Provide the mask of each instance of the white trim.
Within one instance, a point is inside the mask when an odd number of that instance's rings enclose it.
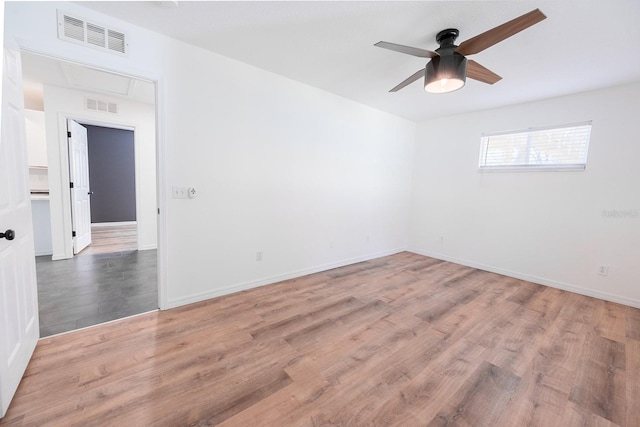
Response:
[[[59,161],[54,163],[49,161],[50,200],[56,199],[55,188],[51,187],[52,177],[57,178],[58,184],[58,189],[60,189],[60,198],[62,205],[58,206],[61,217],[61,223],[63,231],[62,248],[65,259],[73,258],[73,240],[72,233],[73,227],[72,220],[71,203],[69,187],[70,179],[68,143],[68,134],[67,119],[74,119],[68,114],[59,111],[57,112],[58,130],[58,139],[54,142],[57,146]],[[53,215],[51,216],[52,226],[52,231],[57,224],[53,224]],[[47,140],[47,148],[50,149],[50,142]],[[52,204],[50,204],[50,208],[53,212]],[[56,168],[59,168],[56,175]]]
[[[539,127],[532,127],[524,129],[510,131],[488,132],[481,133],[478,167],[479,172],[489,171],[510,172],[523,170],[526,171],[557,171],[584,170],[586,166],[590,137],[592,126],[592,121],[586,121],[577,123]],[[546,136],[557,131],[561,131],[578,128],[587,128],[584,134],[584,155],[582,159],[574,159],[579,163],[568,163],[564,160],[557,160],[565,163],[554,163],[548,159],[541,163],[530,163],[530,149],[535,148],[536,144],[532,140],[535,134],[539,134],[544,132]],[[510,159],[499,164],[487,164],[488,153],[492,144],[492,137],[499,137],[504,136],[515,137],[522,135],[526,136],[526,151],[524,155],[526,163],[511,163],[516,159]],[[545,152],[545,147],[552,149],[554,144],[544,144],[538,148]],[[516,145],[509,144],[510,149],[515,149],[519,142],[515,142]],[[573,142],[582,142],[582,137]]]
[[[537,127],[522,128],[518,129],[501,131],[491,132],[482,132],[480,137],[495,136],[514,134],[525,133],[548,130],[553,130],[563,128],[573,127],[586,126],[592,125],[593,121],[591,120],[587,120],[585,121],[577,122],[560,124],[543,126]]]
[[[134,79],[141,80],[152,83],[157,82],[160,77],[160,74],[149,69],[142,69],[138,67],[124,66],[118,66],[111,68],[114,64],[104,65],[106,58],[101,58],[98,66],[92,60],[96,58],[89,58],[90,62],[86,62],[86,58],[78,59],[71,58],[64,53],[57,54],[57,52],[39,45],[37,45],[28,40],[19,40],[20,44],[20,51],[42,56],[51,59],[96,70]]]
[[[509,166],[482,166],[478,167],[477,172],[484,173],[517,172],[539,172],[543,171],[554,172],[583,172],[586,168],[586,164],[565,164],[561,165],[531,165]]]
[[[357,263],[387,256],[406,251],[406,248],[399,248],[391,250],[375,253],[362,256],[320,265],[265,278],[237,284],[224,287],[209,291],[194,294],[173,300],[168,300],[166,308],[173,308],[237,292],[283,281],[295,278]]]
[[[158,269],[157,273],[158,287],[158,307],[162,310],[169,308],[168,298],[168,286],[167,273],[168,259],[167,250],[168,246],[167,237],[167,200],[166,193],[167,183],[166,146],[165,142],[166,128],[166,118],[164,102],[165,79],[160,75],[155,75],[155,102],[156,165],[156,181],[157,225],[157,257]]]
[[[41,337],[37,340],[40,341],[66,334],[72,333],[80,331],[117,322],[133,318],[144,315],[148,315],[148,314],[160,311],[159,309],[155,309],[146,312],[138,313],[128,316],[88,326],[80,328],[62,332],[44,337]]]
[[[114,117],[106,121],[96,120],[92,118],[86,119],[85,116],[78,116],[70,117],[70,113],[67,113],[67,119],[71,119],[81,124],[91,125],[111,129],[119,129],[133,132],[134,156],[135,196],[135,200],[136,212],[141,212],[140,200],[141,198],[141,192],[139,187],[141,181],[140,174],[142,174],[140,164],[139,166],[140,156],[139,152],[141,143],[139,134],[136,130],[136,124],[132,124],[127,118]],[[132,224],[137,224],[137,228],[136,232],[138,237],[140,234],[140,230],[141,224],[137,221],[133,221]],[[110,223],[110,225],[120,225],[120,223]],[[140,238],[137,239],[137,244],[140,245]],[[125,222],[122,223],[124,226]]]
[[[91,124],[102,127],[115,129],[130,128],[124,130],[130,130],[134,132],[134,152],[136,192],[136,211],[140,212],[140,197],[141,192],[139,188],[141,168],[139,164],[140,158],[139,152],[140,148],[139,136],[135,130],[135,125],[118,117],[114,117],[111,121],[98,121],[83,115],[62,111],[58,111],[59,133],[59,145],[61,164],[61,168],[59,177],[61,181],[63,212],[62,212],[64,224],[68,226],[69,230],[72,230],[71,218],[70,197],[68,192],[64,190],[68,187],[69,177],[67,123],[68,120],[73,120],[81,124]],[[64,255],[62,259],[69,259],[73,257],[73,239],[69,240],[65,238],[64,243]],[[71,235],[70,231],[63,236]],[[158,143],[156,137],[156,150]],[[110,223],[115,226],[118,223]],[[49,174],[50,180],[52,174]]]
[[[79,124],[84,125],[104,127],[106,128],[123,130],[135,132],[135,125],[126,124],[122,120],[121,123],[117,123],[106,120],[104,121],[100,121],[93,119],[75,119]],[[81,92],[80,90],[76,92]]]
[[[75,58],[71,59],[63,52],[49,44],[45,45],[24,39],[19,41],[21,51],[39,55],[54,59],[133,78],[155,83],[155,116],[156,160],[157,164],[156,175],[157,206],[162,214],[157,216],[158,282],[158,306],[162,309],[168,308],[167,300],[168,296],[167,283],[167,257],[165,248],[167,244],[166,206],[167,206],[165,191],[167,181],[166,152],[165,136],[166,130],[164,122],[165,116],[164,99],[165,81],[163,75],[156,70],[128,65],[119,65],[115,68],[109,68],[104,64],[103,59],[96,59],[92,57],[88,62],[84,59]],[[56,260],[69,258],[63,255],[54,254],[51,259]]]
[[[111,222],[97,223],[93,223],[92,222],[91,227],[102,227],[117,226],[136,225],[138,221],[125,221],[123,222]]]
[[[407,249],[407,251],[421,255],[470,267],[526,281],[563,290],[586,296],[592,297],[633,307],[640,308],[640,300],[609,293],[594,290],[532,275],[521,273],[484,264],[448,256],[418,249]]]

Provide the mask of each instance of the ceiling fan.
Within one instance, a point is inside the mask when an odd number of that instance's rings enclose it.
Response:
[[[467,60],[466,56],[478,53],[504,40],[547,18],[538,8],[523,15],[476,36],[463,42],[459,46],[454,43],[459,34],[458,29],[446,29],[437,33],[436,40],[441,47],[433,51],[381,41],[375,44],[375,46],[423,58],[431,58],[425,68],[418,71],[390,90],[394,93],[424,76],[425,79],[424,87],[427,92],[440,93],[455,91],[463,87],[467,77],[489,84],[494,84],[502,78],[473,60]]]

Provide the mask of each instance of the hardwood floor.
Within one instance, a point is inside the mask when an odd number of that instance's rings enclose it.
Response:
[[[402,253],[174,309],[149,314],[41,340],[2,425],[61,425],[70,426],[135,425],[180,426],[184,425],[261,426],[640,426],[640,310],[408,253]]]
[[[124,225],[118,225],[108,226],[104,225],[96,226],[92,226],[92,244],[85,248],[76,256],[101,254],[118,252],[133,251],[137,250],[137,224],[126,224]]]

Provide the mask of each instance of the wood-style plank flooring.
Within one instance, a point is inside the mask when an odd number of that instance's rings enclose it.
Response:
[[[402,253],[161,312],[157,312],[41,340],[2,425],[127,426],[475,426],[640,426],[640,310],[409,253]]]
[[[137,250],[137,224],[121,224],[119,225],[106,225],[92,226],[92,243],[87,247],[77,254],[77,256],[133,251]]]

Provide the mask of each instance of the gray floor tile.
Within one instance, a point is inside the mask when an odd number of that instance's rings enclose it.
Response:
[[[157,250],[134,251],[78,256],[68,260],[51,261],[50,257],[36,257],[41,337],[47,336],[157,309],[158,305],[157,282]]]

